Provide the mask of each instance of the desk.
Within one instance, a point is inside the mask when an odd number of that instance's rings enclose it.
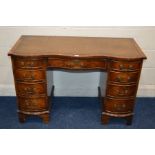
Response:
[[[102,83],[99,87],[102,104],[101,122],[105,124],[109,122],[110,117],[119,117],[127,119],[127,124],[131,124],[132,122],[133,113],[138,85],[143,61],[146,57],[135,41],[131,38],[113,38],[91,37],[78,37],[56,36],[21,36],[20,38],[12,48],[8,54],[11,57],[16,90],[19,119],[20,122],[24,122],[28,116],[35,115],[42,118],[43,122],[48,123],[50,119],[50,109],[51,111],[49,100],[47,93],[47,88],[46,69],[49,68],[56,69],[79,70],[99,70],[107,72],[106,94],[103,94],[103,87]]]

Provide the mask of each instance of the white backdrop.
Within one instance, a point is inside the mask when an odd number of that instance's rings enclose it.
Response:
[[[21,35],[55,35],[86,36],[90,36],[113,37],[132,37],[135,39],[146,55],[148,59],[144,63],[139,86],[138,92],[138,96],[148,97],[155,96],[155,27],[26,27],[0,27],[0,96],[15,96],[14,84],[11,65],[10,57],[7,56],[8,51],[20,36]],[[75,73],[60,71],[54,71],[53,79],[55,86],[55,95],[58,96],[97,96],[97,87],[99,83],[99,72]],[[48,82],[52,81],[50,74],[52,74],[50,71],[48,74]]]

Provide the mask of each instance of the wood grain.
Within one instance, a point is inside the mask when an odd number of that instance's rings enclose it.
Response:
[[[14,47],[10,50],[9,55],[32,56],[53,56],[57,55],[59,56],[80,57],[105,57],[130,59],[145,58],[147,58],[146,57],[134,40],[135,39],[129,38],[113,38],[91,37],[78,37],[58,36],[21,36],[19,40],[16,43]]]
[[[103,87],[102,83],[100,86],[100,90],[102,105],[101,121],[105,124],[109,122],[110,117],[118,117],[125,118],[130,126],[131,122],[132,124],[133,113],[138,85],[143,61],[146,57],[136,43],[132,38],[106,38],[84,37],[42,36],[21,36],[21,37],[10,51],[8,55],[10,55],[12,59],[13,72],[14,76],[17,98],[19,118],[20,122],[24,122],[28,116],[33,115],[38,116],[42,118],[43,122],[48,123],[50,116],[50,104],[49,99],[47,95],[47,83],[46,72],[47,68],[58,69],[87,70],[98,70],[105,71],[108,73],[106,93],[103,99]]]

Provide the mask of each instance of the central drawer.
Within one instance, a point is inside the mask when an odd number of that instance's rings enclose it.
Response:
[[[48,67],[59,68],[74,69],[101,69],[106,70],[107,64],[105,59],[76,59],[60,58],[49,58],[48,61]]]

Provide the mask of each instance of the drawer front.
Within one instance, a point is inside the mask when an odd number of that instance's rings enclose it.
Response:
[[[129,71],[140,70],[141,68],[141,61],[114,61],[113,59],[110,63],[110,69],[113,70],[125,71]]]
[[[30,111],[28,112],[32,111],[36,111],[47,110],[48,108],[47,102],[47,98],[46,97],[36,98],[28,98],[18,97],[18,106],[19,110],[26,111]]]
[[[44,94],[46,93],[46,84],[44,83],[33,83],[35,84],[25,83],[17,82],[16,85],[17,93],[19,96],[32,95],[38,95],[41,94],[39,95]]]
[[[132,112],[134,107],[134,100],[132,99],[126,99],[128,100],[124,99],[118,99],[106,98],[105,100],[104,107],[104,111],[108,112],[121,113],[119,112],[124,113]]]
[[[106,69],[107,64],[105,59],[99,60],[95,60],[91,59],[93,60],[79,59],[73,59],[75,60],[69,59],[49,59],[48,61],[48,65],[49,67],[60,68],[76,69]]]
[[[45,80],[46,74],[45,76],[45,71],[43,70],[28,70],[18,69],[16,70],[15,71],[15,76],[16,80],[21,80],[19,81],[28,80],[34,81],[33,80],[35,81],[36,79],[36,81]]]
[[[107,96],[116,97],[134,97],[136,93],[136,85],[120,85],[112,84],[108,84],[107,95]]]
[[[45,59],[33,59],[19,58],[14,58],[13,61],[14,66],[17,68],[41,68],[45,66],[46,66],[46,62]]]
[[[139,72],[124,72],[110,71],[109,74],[109,81],[113,82],[126,83],[134,83],[138,82],[139,78]]]

